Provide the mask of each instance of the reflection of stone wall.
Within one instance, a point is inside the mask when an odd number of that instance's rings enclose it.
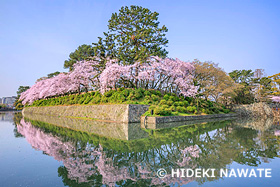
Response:
[[[225,116],[221,118],[216,118],[193,120],[183,121],[167,123],[146,123],[142,122],[141,125],[142,128],[151,129],[156,129],[171,128],[188,125],[201,124],[205,124],[211,122],[220,122],[230,120],[230,121],[233,120],[237,119],[237,116],[234,116],[226,117]],[[142,121],[145,118],[141,118]]]
[[[242,116],[257,117],[273,117],[273,113],[271,108],[268,104],[264,103],[253,103],[255,104],[247,105],[238,105],[233,108],[233,112],[234,110],[238,115]]]
[[[146,117],[146,118],[145,123],[150,124],[161,124],[165,123],[180,122],[188,121],[199,120],[212,119],[217,118],[221,118],[236,117],[237,115],[233,113],[229,114],[222,114],[204,115],[186,116],[171,116],[153,117]],[[144,121],[145,117],[142,116],[141,119],[141,123],[144,124]],[[156,126],[159,128],[160,128],[160,126]]]
[[[146,180],[150,182],[151,186],[154,185],[158,186],[163,183],[172,184],[177,184],[181,185],[186,184],[195,180],[195,178],[180,178],[172,177],[170,173],[165,178],[161,179],[155,176],[155,172],[160,168],[154,168],[152,164],[145,162],[141,159],[137,160],[133,155],[131,160],[125,158],[125,154],[109,154],[113,151],[103,150],[102,145],[94,145],[89,143],[83,147],[79,147],[77,143],[70,140],[64,141],[59,136],[55,136],[50,133],[45,132],[22,119],[20,123],[17,126],[18,132],[22,134],[33,148],[41,151],[59,161],[62,161],[67,171],[67,176],[66,181],[73,180],[77,181],[78,184],[84,182],[91,182],[94,175],[102,175],[102,182],[103,186],[114,186],[128,180],[136,181],[141,180]],[[183,146],[178,156],[181,160],[169,160],[168,162],[175,167],[194,168],[196,166],[195,162],[195,158],[199,158],[200,154],[200,150],[197,145],[192,145],[190,146]],[[173,154],[167,150],[161,149],[164,155]],[[124,165],[118,164],[119,160],[128,162],[130,164]],[[154,158],[160,160],[159,155],[153,154]],[[146,156],[145,157],[154,161],[152,157]],[[138,153],[138,156],[144,155],[144,153]],[[170,158],[167,155],[166,158]]]
[[[148,110],[149,106],[145,105],[134,105],[120,104],[118,105],[82,105],[60,106],[37,107],[30,107],[24,108],[23,113],[36,114],[41,114],[50,116],[77,117],[93,118],[101,120],[111,121],[118,122],[140,122],[140,116]]]
[[[85,132],[91,134],[96,134],[100,136],[103,136],[118,139],[125,140],[129,140],[145,138],[149,135],[146,131],[142,130],[139,123],[111,123],[102,121],[92,120],[88,120],[73,118],[65,117],[49,116],[37,114],[24,113],[24,117],[28,119],[46,123],[61,127],[68,128],[73,130]]]
[[[263,131],[268,130],[273,126],[274,120],[273,118],[243,118],[239,118],[239,119],[232,122],[235,125],[247,128],[251,128],[255,130],[258,130]]]

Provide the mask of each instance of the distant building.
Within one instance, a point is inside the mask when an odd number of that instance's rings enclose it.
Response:
[[[11,96],[13,97],[4,97],[1,99],[0,97],[0,102],[1,104],[5,104],[7,107],[12,108],[14,103],[16,100],[16,96]]]

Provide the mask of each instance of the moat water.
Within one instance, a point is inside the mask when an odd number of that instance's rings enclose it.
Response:
[[[114,186],[240,186],[280,186],[280,125],[277,119],[248,120],[242,119],[193,123],[181,126],[171,124],[157,129],[142,129],[139,124],[110,124],[74,119],[56,119],[44,116],[29,116],[24,118],[21,113],[5,112],[0,114],[0,186]],[[258,176],[245,177],[221,176],[216,172],[214,177],[209,176],[199,177],[177,177],[171,175],[173,169],[185,169],[212,168],[216,171],[225,170],[249,169],[249,171],[259,169],[270,169],[271,177]],[[158,177],[158,171],[163,169],[167,172],[163,178]]]

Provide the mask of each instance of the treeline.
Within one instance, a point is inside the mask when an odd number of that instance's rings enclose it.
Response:
[[[248,70],[235,70],[227,74],[225,71],[216,64],[212,62],[201,62],[196,60],[194,61],[195,67],[195,77],[194,81],[195,85],[199,87],[197,97],[212,100],[223,104],[227,106],[238,104],[250,104],[256,102],[271,102],[271,95],[280,95],[279,89],[280,83],[280,73],[272,76],[266,76],[264,69]]]
[[[0,104],[0,109],[1,109],[8,107],[4,104]]]

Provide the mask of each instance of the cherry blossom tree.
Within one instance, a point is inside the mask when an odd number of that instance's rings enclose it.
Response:
[[[76,92],[80,93],[83,88],[86,92],[90,89],[95,90],[99,90],[103,93],[111,89],[115,89],[120,87],[129,88],[134,88],[155,89],[180,95],[193,97],[197,92],[197,87],[193,85],[193,77],[194,67],[192,63],[183,61],[176,59],[167,58],[163,59],[158,57],[150,57],[146,63],[137,62],[131,65],[122,65],[115,59],[108,59],[105,67],[100,65],[100,60],[96,56],[94,60],[77,62],[73,66],[73,70],[68,73],[61,73],[53,77],[38,81],[29,89],[21,94],[20,100],[22,100],[24,105],[31,104],[36,100],[63,95],[67,93],[71,93]]]
[[[132,65],[121,65],[114,63],[108,62],[105,69],[100,76],[100,88],[101,94],[110,89],[114,89],[118,87],[131,87],[136,88],[141,87],[147,89],[156,89],[161,90],[167,92],[167,91],[178,94],[181,94],[185,96],[195,96],[197,89],[193,84],[193,75],[194,67],[191,63],[182,61],[178,59],[174,59],[168,58],[163,59],[158,57],[151,57],[147,63],[143,63],[137,62]]]
[[[83,87],[87,90],[89,87],[90,83],[97,79],[96,78],[97,70],[93,67],[99,63],[95,61],[80,61],[74,65],[74,70],[68,73],[61,73],[56,76],[47,79],[41,80],[36,82],[32,87],[21,94],[20,99],[24,105],[33,103],[36,100],[40,99],[44,99],[50,97],[62,95],[70,92],[80,92],[81,87]]]

